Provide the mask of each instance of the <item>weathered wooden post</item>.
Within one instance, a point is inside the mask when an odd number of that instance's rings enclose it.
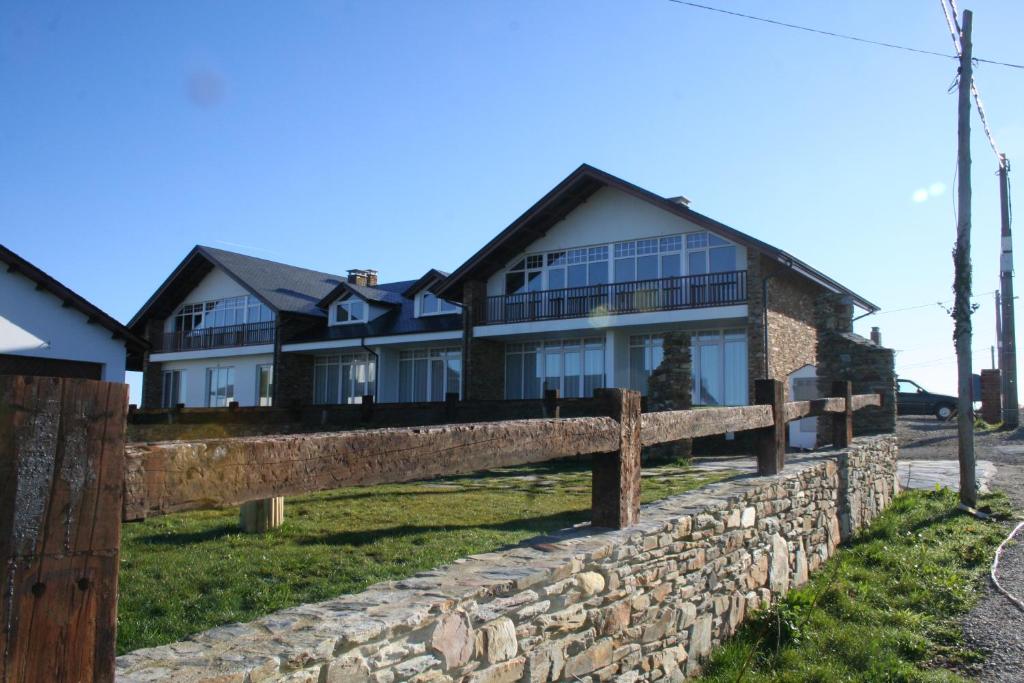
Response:
[[[128,395],[127,385],[89,380],[12,376],[0,376],[0,599],[0,681],[113,681],[116,633],[117,586],[124,473],[124,448]]]
[[[245,533],[264,533],[272,529],[280,527],[284,520],[284,497],[272,497],[243,503],[240,507],[240,528]]]
[[[852,382],[848,381],[834,381],[832,385],[831,396],[844,398],[845,404],[844,412],[832,414],[833,447],[839,449],[848,447],[853,438]]]
[[[592,460],[592,525],[597,527],[622,528],[636,524],[639,518],[641,467],[641,409],[639,392],[620,389],[595,389],[594,396],[602,401],[607,415],[619,422],[619,448],[615,452],[594,454]]]
[[[560,418],[559,395],[559,391],[556,389],[545,389],[543,399],[543,413],[545,418]]]
[[[773,379],[757,379],[755,383],[755,403],[761,405],[772,405],[773,426],[755,430],[755,446],[758,464],[758,473],[761,477],[780,473],[784,469],[786,442],[785,400],[784,387],[781,381]]]

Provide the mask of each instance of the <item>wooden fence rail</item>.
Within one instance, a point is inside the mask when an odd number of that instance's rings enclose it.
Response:
[[[124,448],[127,386],[86,380],[0,376],[0,682],[28,680],[53,681],[113,681],[117,584],[121,522],[174,512],[231,506],[257,500],[351,486],[403,482],[455,475],[592,453],[592,524],[619,529],[637,523],[640,506],[640,451],[645,446],[729,432],[755,430],[759,474],[775,474],[784,467],[786,422],[808,416],[831,415],[835,445],[847,446],[852,436],[853,411],[883,404],[879,395],[852,395],[848,381],[833,385],[833,398],[785,403],[780,381],[758,380],[754,406],[643,413],[638,392],[606,388],[594,392],[604,417],[558,418],[554,407],[549,418],[391,429],[146,444]]]

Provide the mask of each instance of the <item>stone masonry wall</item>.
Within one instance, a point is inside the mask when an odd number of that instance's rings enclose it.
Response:
[[[765,378],[764,338],[763,283],[765,276],[771,276],[767,283],[768,298],[768,377],[785,381],[792,372],[806,365],[816,365],[818,335],[816,321],[816,303],[825,290],[750,249],[748,259],[748,366],[750,401],[754,400],[754,380]],[[788,401],[789,388],[787,383],[786,389]]]
[[[692,408],[692,367],[691,334],[681,331],[674,331],[663,334],[663,360],[652,372],[648,381],[648,393],[647,410],[651,412],[662,411],[684,410]],[[692,456],[692,438],[648,447],[644,454],[645,459],[672,459]]]
[[[147,351],[144,356],[143,367],[143,381],[141,403],[143,408],[160,408],[162,401],[162,363],[150,361],[150,352]],[[163,334],[164,320],[152,320],[147,323],[143,336],[152,343],[156,342],[159,336]]]
[[[134,652],[117,659],[118,683],[169,680],[191,682],[391,683],[396,681],[481,683],[563,681],[680,681],[697,670],[709,651],[733,633],[749,612],[798,586],[833,553],[839,541],[875,518],[897,491],[895,437],[888,435],[856,440],[849,450],[795,458],[780,476],[743,477],[642,507],[640,524],[624,530],[596,532],[585,526],[538,538],[511,549],[472,556],[402,581],[379,584],[359,594],[285,610],[249,623],[219,627],[178,643]]]

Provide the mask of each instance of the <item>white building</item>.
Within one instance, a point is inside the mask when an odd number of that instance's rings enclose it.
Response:
[[[19,374],[85,378],[124,383],[126,369],[141,369],[145,342],[98,308],[35,266],[0,244],[0,261],[6,266],[0,273],[0,374]]]

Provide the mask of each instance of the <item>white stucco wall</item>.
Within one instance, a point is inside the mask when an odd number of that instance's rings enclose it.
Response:
[[[257,366],[273,364],[273,354],[262,354],[258,355],[238,355],[192,360],[162,361],[162,371],[179,370],[183,372],[182,378],[184,401],[186,407],[206,407],[206,369],[212,367],[234,367],[235,397],[240,406],[255,406],[257,402]]]
[[[222,269],[215,267],[179,304],[197,303],[226,298],[246,295],[250,293]],[[174,316],[170,315],[165,322],[165,331],[174,331]]]
[[[695,224],[635,197],[613,188],[602,188],[523,252],[508,261],[506,265],[511,265],[527,254],[636,239],[664,236],[705,230]],[[487,290],[489,295],[494,296],[504,294],[504,269],[489,278]],[[737,269],[746,269],[746,252],[744,247],[737,245]]]
[[[0,353],[98,363],[103,364],[102,379],[106,381],[125,382],[126,347],[123,340],[113,340],[110,329],[98,324],[89,324],[87,316],[73,308],[64,308],[60,299],[48,292],[35,289],[35,283],[21,274],[0,269],[0,330]],[[25,339],[33,337],[46,343],[46,348],[22,348]]]

